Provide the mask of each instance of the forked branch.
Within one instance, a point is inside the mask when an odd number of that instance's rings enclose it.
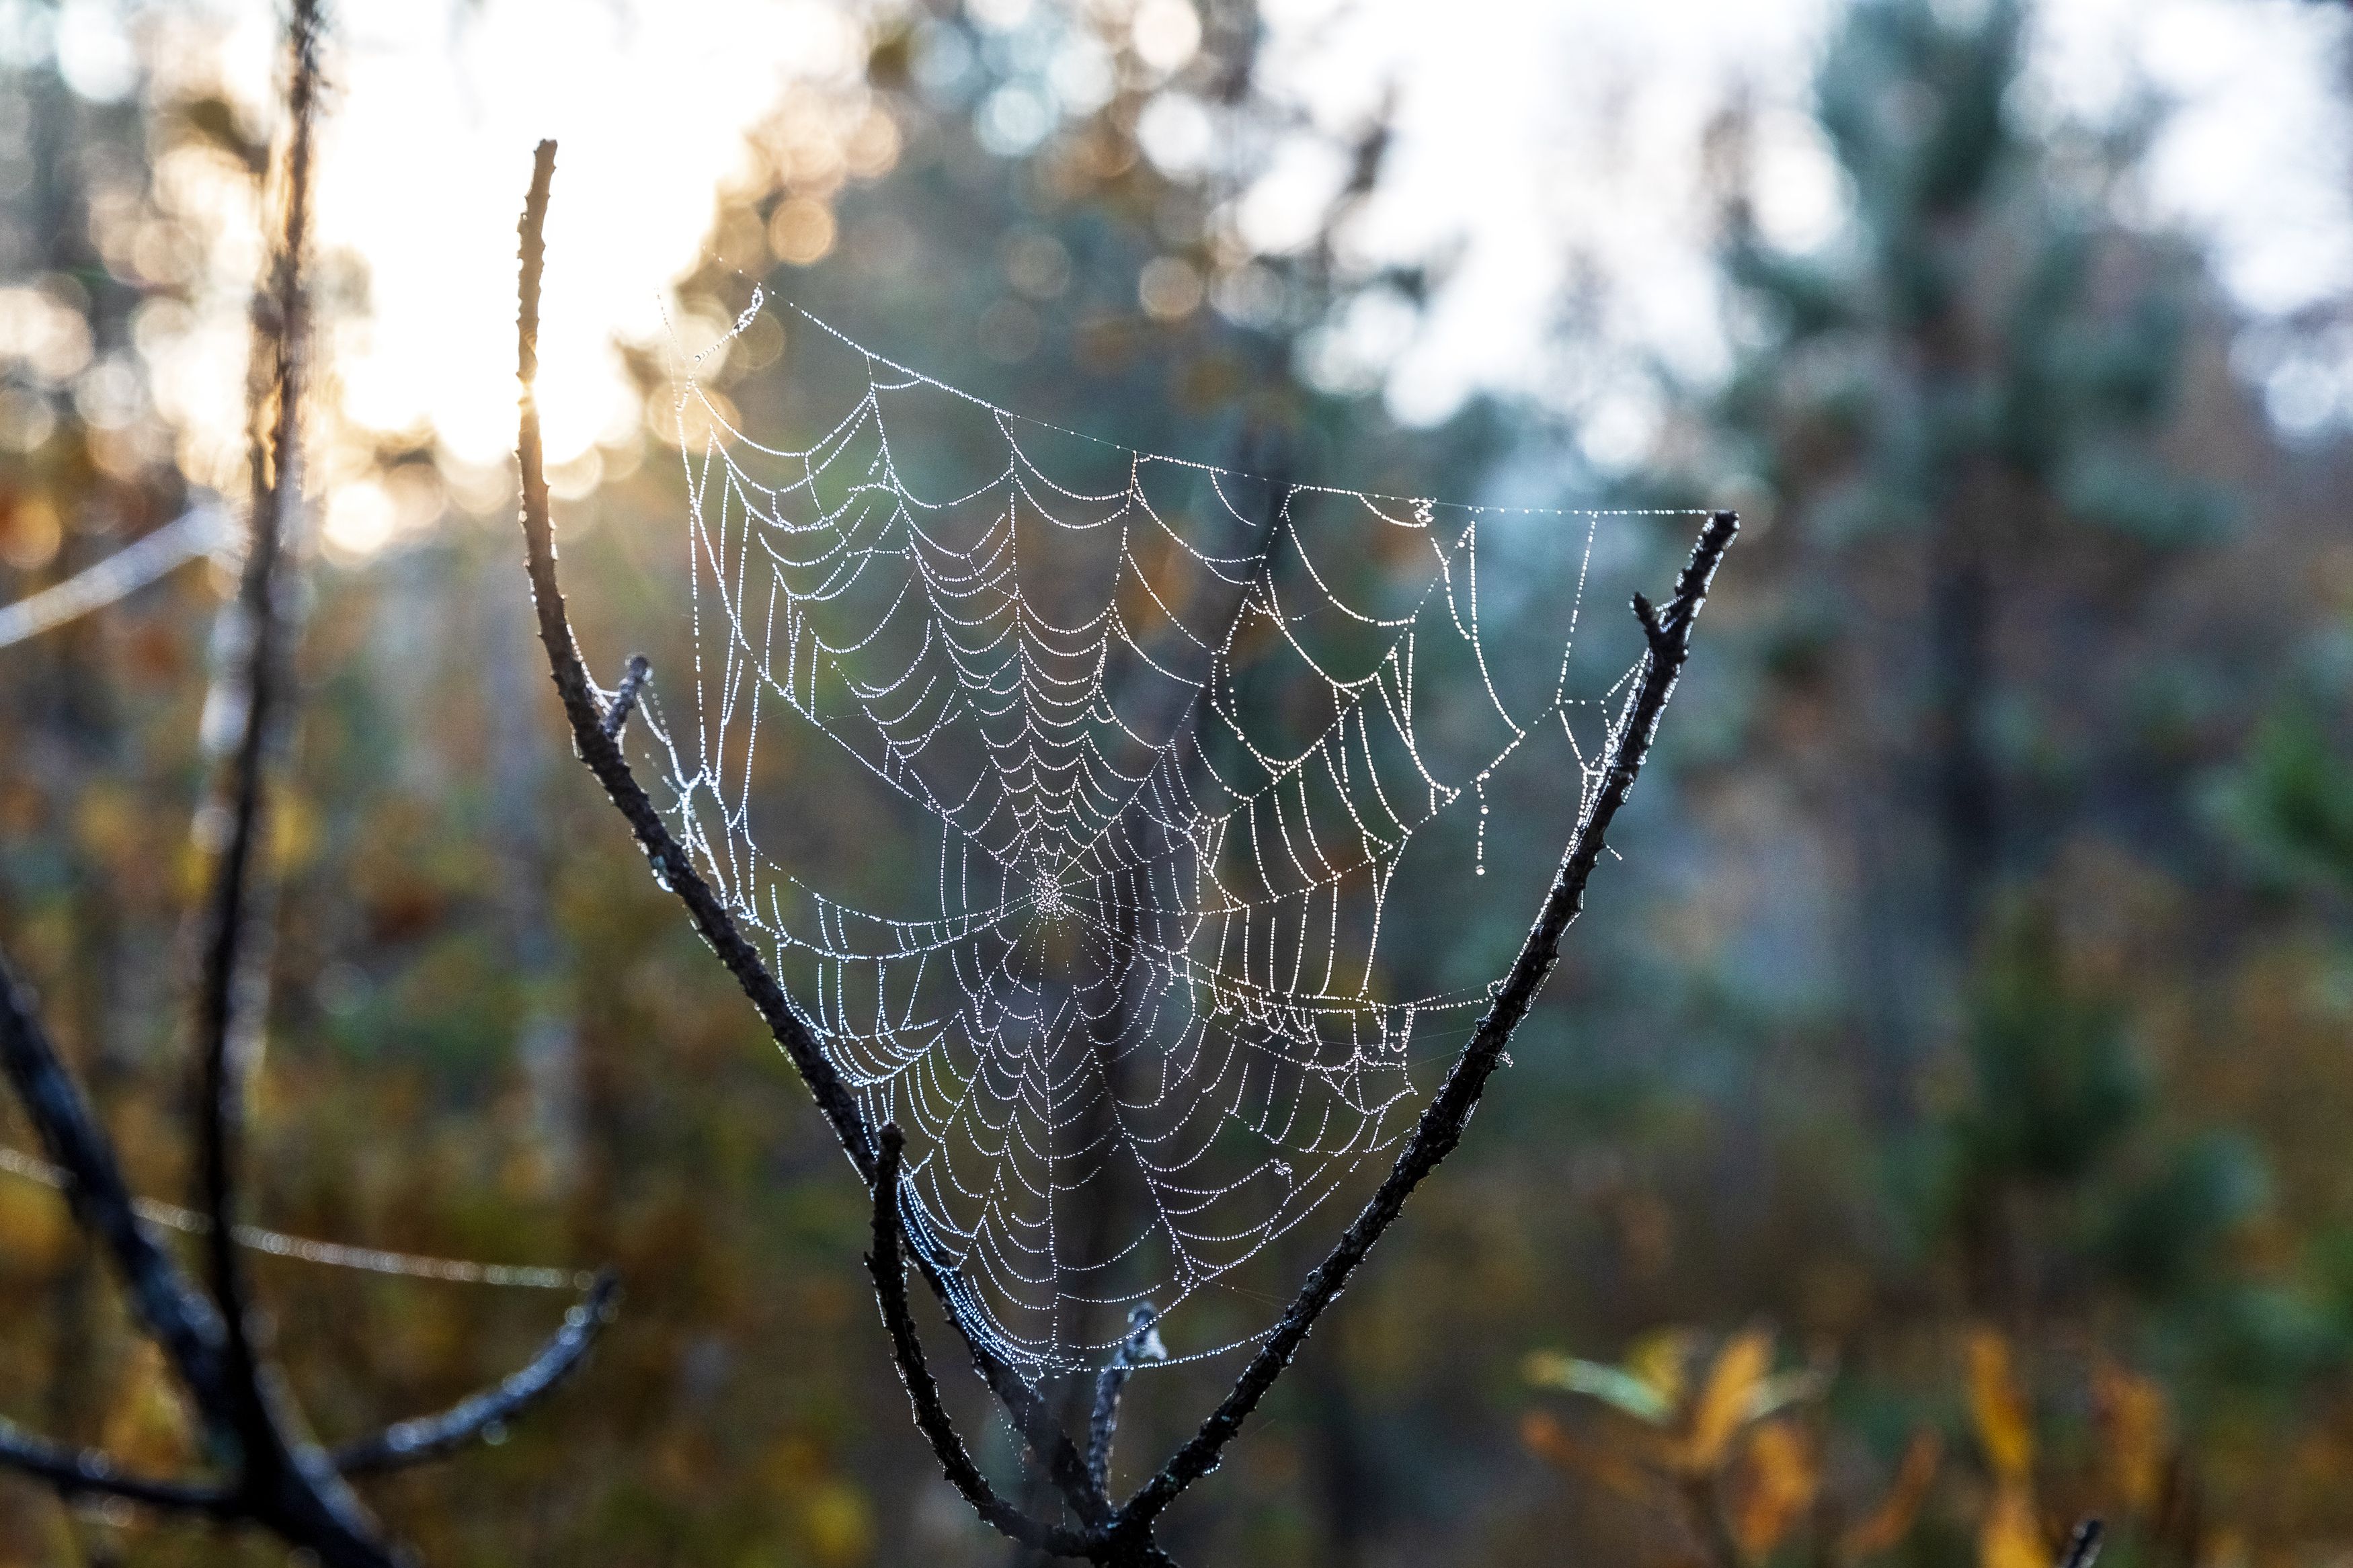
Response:
[[[911,1400],[915,1424],[941,1463],[948,1479],[982,1519],[1015,1541],[1062,1556],[1085,1556],[1086,1540],[1073,1532],[1035,1521],[998,1496],[976,1465],[944,1405],[937,1383],[928,1368],[907,1295],[901,1216],[902,1136],[895,1124],[885,1123],[879,1134],[879,1166],[873,1188],[872,1251],[866,1259],[897,1366]]]
[[[332,1450],[333,1468],[346,1477],[403,1468],[452,1454],[476,1441],[495,1441],[507,1425],[553,1392],[586,1357],[600,1331],[614,1317],[618,1295],[617,1280],[609,1269],[599,1272],[580,1302],[568,1310],[564,1325],[525,1366],[491,1389],[474,1394],[438,1415],[401,1421],[378,1433]]]
[[[252,1410],[272,1411],[265,1387],[238,1387],[220,1352],[224,1334],[219,1315],[140,1220],[114,1149],[45,1032],[31,996],[0,958],[0,1062],[51,1162],[66,1173],[66,1194],[79,1226],[102,1246],[125,1286],[138,1325],[160,1345],[210,1436],[225,1432],[235,1441],[239,1419]],[[102,1451],[70,1448],[0,1421],[0,1466],[29,1475],[69,1497],[106,1496],[160,1510],[268,1527],[331,1564],[390,1564],[396,1560],[364,1520],[358,1531],[304,1505],[300,1490],[317,1471],[311,1468],[258,1471],[233,1464],[227,1478],[189,1480],[127,1475]],[[542,1398],[581,1362],[609,1314],[615,1287],[602,1276],[555,1337],[522,1373],[438,1416],[399,1424],[318,1460],[339,1479],[445,1456]],[[244,1376],[275,1379],[265,1363]]]
[[[977,1372],[1000,1400],[1082,1525],[1077,1531],[1050,1528],[1005,1503],[981,1476],[949,1420],[923,1358],[906,1300],[898,1130],[871,1126],[834,1064],[631,773],[615,739],[648,675],[642,660],[633,658],[620,690],[607,704],[587,677],[557,579],[539,424],[533,394],[545,216],[555,147],[541,142],[521,225],[520,340],[522,520],[542,639],[579,754],[627,820],[660,878],[744,990],[800,1073],[874,1201],[875,1251],[870,1259],[880,1308],[921,1430],[953,1481],[983,1519],[1017,1540],[1110,1566],[1167,1563],[1152,1537],[1159,1514],[1211,1468],[1421,1180],[1455,1148],[1487,1082],[1557,960],[1562,936],[1577,916],[1612,821],[1631,790],[1687,656],[1694,620],[1738,523],[1728,510],[1709,517],[1663,610],[1634,601],[1648,642],[1632,695],[1616,724],[1600,774],[1532,929],[1488,1010],[1377,1193],[1307,1279],[1277,1326],[1196,1435],[1119,1510],[1106,1501],[1109,1445],[1121,1390],[1152,1327],[1136,1324],[1135,1353],[1103,1374],[1090,1461],[1083,1459],[1038,1395],[967,1320],[937,1268],[917,1249],[912,1258],[969,1349]]]
[[[579,1361],[595,1333],[609,1283],[591,1294],[600,1311],[577,1318],[522,1375],[438,1419],[397,1427],[347,1452],[342,1466],[309,1439],[276,1369],[264,1360],[248,1325],[248,1300],[237,1223],[238,1151],[252,1043],[259,1037],[266,921],[260,891],[269,749],[287,707],[283,566],[301,505],[301,416],[308,332],[305,264],[321,36],[320,0],[295,0],[290,30],[289,139],[282,219],[255,307],[258,368],[250,421],[256,444],[250,535],[237,600],[245,635],[235,676],[243,710],[223,782],[228,829],[206,896],[194,1035],[200,1091],[195,1111],[208,1293],[196,1289],[141,1222],[114,1148],[42,1026],[34,998],[0,958],[0,1068],[25,1106],[48,1158],[63,1173],[75,1220],[105,1251],[125,1287],[137,1324],[159,1345],[197,1413],[216,1475],[190,1481],[125,1475],[106,1453],[66,1447],[0,1421],[0,1465],[34,1477],[68,1497],[94,1495],[271,1531],[328,1568],[392,1568],[399,1561],[344,1479],[344,1471],[441,1454],[544,1393]]]

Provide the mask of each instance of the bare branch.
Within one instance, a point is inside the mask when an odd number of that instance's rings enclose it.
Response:
[[[586,1358],[603,1327],[613,1319],[618,1282],[610,1270],[600,1272],[580,1302],[568,1310],[564,1324],[530,1363],[491,1389],[475,1394],[438,1415],[401,1421],[375,1435],[333,1449],[329,1458],[335,1469],[347,1477],[406,1468],[450,1455],[478,1439],[491,1439],[496,1432],[555,1389]]]
[[[636,779],[606,722],[572,631],[556,570],[541,429],[534,393],[538,308],[544,261],[543,227],[555,153],[555,142],[543,140],[535,151],[533,176],[521,221],[518,363],[521,385],[518,448],[523,531],[542,643],[580,756],[628,823],[660,879],[681,901],[699,935],[713,949],[794,1064],[863,1183],[871,1189],[879,1166],[875,1135],[841,1076]],[[1088,1486],[1083,1459],[1038,1394],[968,1325],[934,1266],[918,1251],[913,1263],[961,1335],[977,1370],[1073,1509],[1090,1524],[1108,1517],[1108,1507]]]
[[[880,1132],[878,1171],[873,1190],[873,1249],[867,1260],[882,1319],[890,1335],[894,1359],[911,1401],[915,1423],[941,1463],[947,1479],[984,1521],[1018,1542],[1062,1556],[1087,1556],[1089,1542],[1075,1533],[1030,1518],[996,1494],[964,1444],[942,1402],[941,1392],[927,1365],[908,1300],[899,1209],[902,1197],[901,1165],[904,1139],[894,1123],[885,1123]]]
[[[1587,883],[1605,845],[1606,833],[1640,771],[1688,652],[1692,626],[1715,573],[1738,529],[1735,513],[1715,513],[1703,529],[1663,616],[1637,601],[1649,645],[1633,699],[1613,736],[1599,786],[1568,846],[1540,912],[1488,1012],[1424,1113],[1390,1173],[1324,1259],[1312,1271],[1276,1328],[1198,1433],[1124,1506],[1113,1528],[1115,1536],[1148,1535],[1152,1521],[1187,1487],[1215,1468],[1223,1450],[1288,1364],[1316,1321],[1396,1216],[1415,1187],[1455,1148],[1492,1072],[1557,960],[1561,937],[1580,910]]]
[[[237,1517],[235,1493],[219,1486],[154,1479],[121,1474],[104,1452],[91,1448],[74,1449],[48,1441],[0,1417],[0,1468],[15,1469],[47,1483],[67,1498],[92,1495],[112,1497],[156,1508],[220,1518]]]
[[[522,489],[522,519],[540,630],[554,679],[584,760],[631,826],[657,872],[679,897],[700,934],[712,945],[799,1071],[865,1184],[871,1185],[877,1163],[873,1139],[851,1093],[765,966],[634,777],[610,732],[577,648],[556,574],[540,422],[534,394],[538,308],[544,257],[543,228],[556,143],[543,140],[536,149],[533,176],[522,223],[519,342],[520,417],[518,450]]]
[[[1141,1302],[1130,1310],[1130,1332],[1115,1350],[1112,1361],[1099,1374],[1092,1414],[1087,1457],[1089,1475],[1095,1489],[1107,1497],[1110,1489],[1110,1462],[1123,1391],[1137,1365],[1166,1360],[1167,1352],[1156,1331],[1158,1312],[1150,1302]]]
[[[256,384],[258,426],[262,398],[275,397],[265,462],[258,458],[238,606],[247,631],[241,675],[242,724],[226,772],[229,833],[214,863],[205,909],[195,1023],[199,1088],[199,1209],[210,1221],[205,1251],[210,1287],[224,1321],[227,1412],[241,1447],[266,1452],[279,1444],[258,1391],[255,1352],[248,1336],[243,1268],[234,1240],[236,1166],[250,1040],[258,1035],[261,965],[248,951],[258,937],[258,848],[265,825],[267,749],[278,727],[281,663],[280,566],[292,512],[300,506],[301,419],[307,330],[302,265],[309,214],[312,124],[317,92],[319,18],[314,0],[301,0],[290,28],[290,135],[281,227],[255,307],[258,345],[269,353],[268,382]]]
[[[617,738],[651,673],[650,661],[643,654],[632,656],[627,663],[624,675],[612,702],[606,711],[600,728],[608,738]]]
[[[104,1245],[126,1286],[137,1321],[157,1341],[198,1410],[224,1480],[180,1481],[121,1475],[106,1454],[69,1448],[0,1420],[0,1465],[40,1478],[67,1496],[97,1494],[269,1529],[326,1568],[394,1568],[396,1559],[328,1456],[308,1438],[276,1368],[260,1356],[249,1332],[240,1247],[254,1235],[236,1223],[237,1151],[253,1046],[260,1036],[267,926],[262,857],[270,748],[287,706],[283,566],[301,499],[301,412],[308,334],[304,269],[315,115],[320,89],[321,0],[294,0],[290,27],[289,136],[281,227],[255,303],[257,350],[249,423],[255,439],[251,536],[237,599],[248,639],[236,658],[243,701],[220,795],[228,822],[205,902],[195,1012],[200,1214],[212,1299],[195,1290],[143,1224],[113,1148],[38,1022],[32,997],[0,960],[0,1067],[25,1104],[82,1227]],[[355,1462],[406,1463],[443,1452],[539,1397],[578,1362],[610,1297],[607,1279],[553,1344],[501,1388],[430,1422],[406,1423],[363,1449]]]
[[[2105,1528],[2102,1520],[2096,1517],[2086,1517],[2079,1522],[2060,1559],[2058,1568],[2093,1568],[2103,1545]]]
[[[223,1327],[210,1302],[186,1281],[176,1263],[141,1224],[113,1148],[39,1022],[33,998],[0,957],[0,1065],[29,1115],[49,1160],[67,1174],[66,1193],[79,1226],[103,1244],[128,1293],[137,1321],[161,1349],[201,1409],[208,1414],[224,1404]]]

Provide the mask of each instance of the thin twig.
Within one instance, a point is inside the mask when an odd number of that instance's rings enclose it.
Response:
[[[251,1235],[235,1223],[237,1152],[251,1044],[259,1037],[264,923],[259,895],[269,751],[285,707],[281,567],[300,500],[301,418],[307,328],[303,272],[321,37],[320,0],[295,0],[290,30],[289,146],[282,226],[256,306],[258,353],[251,425],[257,437],[251,537],[238,599],[248,637],[242,654],[243,709],[223,791],[230,823],[205,907],[195,1016],[200,1214],[212,1298],[196,1291],[143,1225],[113,1148],[40,1025],[32,997],[0,959],[0,1066],[26,1108],[81,1226],[102,1243],[126,1284],[136,1321],[159,1343],[195,1406],[225,1479],[187,1481],[123,1475],[104,1453],[72,1449],[0,1421],[0,1464],[41,1478],[67,1497],[94,1494],[269,1529],[325,1568],[394,1568],[396,1559],[327,1455],[308,1438],[276,1368],[262,1359],[250,1334],[239,1246]],[[400,1462],[438,1453],[538,1396],[577,1363],[594,1325],[575,1321],[522,1375],[435,1422],[396,1427]]]
[[[1637,601],[1649,645],[1633,699],[1613,735],[1599,787],[1568,846],[1544,905],[1493,1004],[1423,1115],[1388,1176],[1324,1260],[1312,1271],[1276,1328],[1195,1436],[1122,1507],[1113,1533],[1148,1532],[1152,1522],[1186,1488],[1216,1467],[1221,1453],[1291,1361],[1316,1321],[1391,1223],[1414,1188],[1453,1150],[1504,1051],[1556,962],[1562,937],[1581,909],[1585,888],[1605,846],[1606,832],[1634,784],[1688,652],[1692,625],[1721,559],[1737,531],[1736,516],[1729,511],[1715,513],[1704,527],[1663,616]]]
[[[76,1449],[48,1441],[0,1417],[0,1467],[14,1469],[47,1482],[64,1497],[103,1496],[162,1509],[225,1519],[237,1516],[236,1495],[232,1490],[215,1485],[156,1479],[121,1473],[104,1452],[91,1448]]]
[[[641,654],[632,656],[627,663],[623,677],[599,726],[607,739],[617,739],[644,686],[651,677],[650,660]]]
[[[259,966],[246,951],[255,936],[259,847],[267,804],[266,752],[277,728],[280,656],[280,569],[292,513],[300,503],[300,442],[306,329],[302,268],[309,213],[311,132],[318,64],[317,8],[306,0],[293,11],[288,110],[290,132],[282,220],[265,280],[254,301],[257,345],[266,351],[267,381],[257,387],[257,397],[275,396],[265,461],[258,454],[238,605],[244,627],[241,725],[227,764],[228,835],[214,861],[206,906],[195,1025],[199,1067],[199,1208],[210,1225],[205,1249],[212,1293],[223,1314],[231,1384],[253,1387],[256,1356],[248,1334],[243,1270],[234,1244],[236,1161],[242,1124],[247,1042],[258,1032]],[[237,1401],[255,1407],[237,1411],[239,1441],[263,1451],[277,1446],[256,1401]]]
[[[1156,1331],[1158,1312],[1150,1302],[1143,1302],[1131,1309],[1129,1335],[1115,1348],[1112,1361],[1099,1373],[1090,1424],[1087,1459],[1090,1478],[1097,1490],[1108,1497],[1110,1489],[1110,1463],[1123,1392],[1137,1365],[1166,1360],[1167,1352]]]
[[[209,1286],[223,1325],[224,1406],[209,1412],[234,1439],[238,1487],[257,1516],[296,1533],[330,1563],[390,1563],[364,1507],[306,1436],[251,1338],[247,1279],[236,1238],[237,1173],[248,1082],[267,1000],[260,846],[267,821],[269,751],[280,730],[285,679],[282,566],[301,502],[302,410],[310,331],[305,264],[310,218],[314,123],[320,89],[320,0],[295,0],[290,26],[289,136],[281,225],[255,307],[259,342],[268,347],[270,415],[267,465],[256,462],[248,544],[237,600],[246,628],[241,727],[227,766],[228,834],[215,864],[205,909],[195,1028],[198,1064],[198,1208],[211,1226],[204,1246]]]
[[[603,1326],[612,1319],[618,1282],[609,1269],[599,1274],[580,1302],[567,1312],[565,1323],[530,1363],[492,1389],[475,1394],[439,1415],[398,1422],[375,1436],[336,1448],[330,1457],[334,1468],[345,1477],[404,1468],[448,1455],[478,1439],[491,1439],[510,1422],[554,1389],[587,1354]]]
[[[871,1190],[879,1166],[875,1135],[843,1079],[636,779],[605,721],[571,627],[556,570],[541,429],[534,395],[539,301],[544,261],[543,226],[554,166],[555,142],[543,140],[536,149],[533,180],[521,222],[518,363],[521,385],[518,448],[523,530],[540,635],[578,753],[629,826],[660,880],[680,900],[698,934],[712,946],[793,1063],[860,1178]],[[977,1372],[1075,1511],[1090,1525],[1108,1518],[1108,1509],[1088,1486],[1083,1459],[1039,1395],[965,1320],[937,1268],[918,1249],[913,1260],[964,1341]]]
[[[973,1460],[943,1403],[939,1387],[928,1368],[908,1299],[900,1215],[903,1137],[894,1123],[884,1123],[879,1137],[880,1152],[873,1193],[872,1250],[867,1260],[881,1313],[891,1339],[894,1359],[912,1404],[915,1424],[941,1463],[947,1479],[984,1521],[1018,1542],[1062,1556],[1087,1556],[1089,1542],[1075,1533],[1032,1519],[998,1496]]]
[[[2103,1521],[2096,1516],[2084,1518],[2077,1524],[2059,1562],[2058,1568],[2093,1568],[2103,1545],[2105,1529]]]
[[[0,957],[0,1065],[25,1107],[48,1158],[69,1176],[66,1194],[79,1226],[103,1244],[128,1293],[133,1313],[206,1415],[226,1405],[221,1323],[209,1300],[190,1286],[174,1259],[142,1227],[112,1146],[39,1021],[33,998]]]

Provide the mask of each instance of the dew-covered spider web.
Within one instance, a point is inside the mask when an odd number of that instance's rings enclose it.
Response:
[[[678,386],[693,668],[660,664],[635,737],[669,785],[671,824],[874,1121],[906,1134],[906,1230],[944,1275],[967,1324],[1032,1376],[1099,1363],[1141,1301],[1157,1309],[1177,1360],[1213,1353],[1266,1332],[1288,1285],[1247,1281],[1246,1265],[1385,1162],[1485,1004],[1493,973],[1449,974],[1433,911],[1474,915],[1516,942],[1596,782],[1631,685],[1628,641],[1581,660],[1577,621],[1606,512],[1515,513],[1282,480],[1126,448],[1025,418],[881,357],[807,314],[754,300],[739,335],[766,309],[790,331],[777,435],[759,434],[690,368]],[[1514,611],[1539,647],[1503,668],[1481,626],[1482,593],[1528,598],[1525,584],[1482,583],[1482,534],[1503,525],[1543,530],[1565,559],[1558,593]],[[1532,843],[1490,835],[1490,797],[1518,767],[1518,793],[1544,802]]]

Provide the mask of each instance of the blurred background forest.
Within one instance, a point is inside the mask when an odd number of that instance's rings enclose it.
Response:
[[[858,1272],[867,1203],[754,1014],[682,924],[568,750],[531,629],[512,516],[512,245],[541,75],[573,79],[591,125],[558,184],[544,385],[567,582],[589,633],[678,584],[682,483],[657,289],[689,351],[723,332],[757,279],[885,352],[1018,410],[1147,448],[1226,462],[1277,438],[1297,478],[1514,506],[1737,506],[1746,521],[1663,739],[1556,976],[1460,1154],[1419,1196],[1220,1472],[1171,1516],[1166,1544],[1198,1563],[2041,1564],[2079,1514],[2105,1515],[2116,1567],[2330,1563],[2353,1542],[2353,249],[2323,209],[2353,200],[2342,8],[2222,0],[2148,7],[2066,61],[2088,0],[1876,0],[1692,12],[1644,34],[1574,5],[1487,11],[1181,0],[408,8],[348,4],[335,17],[318,275],[324,314],[299,727],[273,856],[286,884],[253,1152],[252,1217],[294,1235],[501,1262],[617,1266],[628,1298],[586,1373],[498,1447],[369,1494],[430,1563],[768,1567],[1008,1563],[916,1440]],[[0,5],[0,606],[25,600],[188,514],[243,504],[242,352],[271,120],[266,7],[13,0]],[[109,606],[0,645],[0,931],[150,1195],[183,1197],[186,938],[226,560],[198,560]],[[163,1469],[189,1454],[187,1419],[54,1192],[0,1169],[0,1411]],[[564,1297],[260,1260],[281,1352],[326,1437],[454,1398],[526,1354]],[[0,1564],[261,1563],[282,1547],[55,1500],[0,1476]],[[702,367],[754,430],[786,423],[797,340],[765,320]],[[1505,534],[1491,620],[1556,615],[1578,557],[1534,524]],[[1221,1371],[1146,1376],[1123,1443],[1158,1450],[1188,1428]],[[1511,951],[1529,910],[1481,905],[1419,913],[1467,952]],[[1621,566],[1659,585],[1688,542],[1673,519],[1613,530]],[[2237,61],[2254,86],[2218,110],[2150,65]],[[1658,41],[1677,27],[1769,40],[1697,70]],[[2212,221],[2183,191],[2291,195]],[[444,98],[415,60],[475,60]],[[805,799],[813,841],[856,833]]]

